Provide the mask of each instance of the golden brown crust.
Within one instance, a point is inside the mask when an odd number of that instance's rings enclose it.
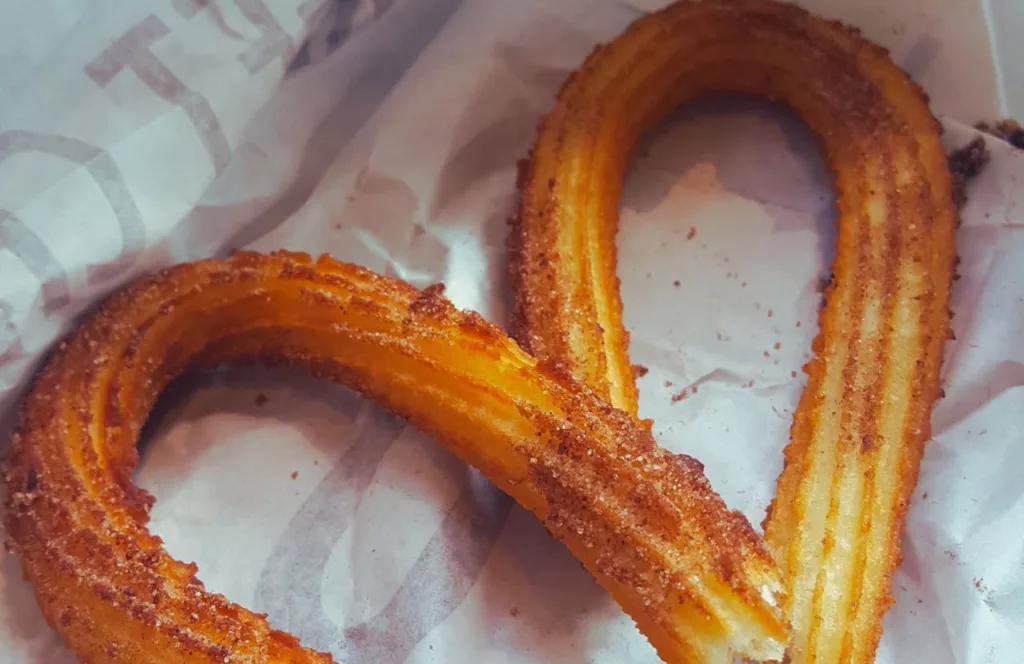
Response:
[[[819,19],[792,5],[762,0],[707,0],[678,3],[639,20],[609,45],[598,47],[562,88],[556,106],[542,123],[520,184],[520,204],[510,237],[512,283],[516,290],[513,335],[538,357],[559,362],[615,405],[637,415],[637,394],[629,363],[615,268],[615,236],[622,177],[639,135],[680,102],[706,92],[743,92],[782,100],[794,108],[816,132],[835,176],[840,216],[836,258],[804,391],[785,453],[786,463],[766,526],[767,539],[787,578],[794,639],[789,655],[793,662],[871,662],[879,639],[883,615],[891,602],[890,577],[898,562],[900,531],[929,429],[930,408],[938,394],[942,344],[949,335],[947,306],[953,269],[956,216],[949,173],[939,140],[940,127],[928,110],[924,93],[891,62],[886,52],[840,24]]]
[[[180,265],[143,280],[114,296],[56,351],[37,377],[24,406],[5,474],[9,488],[7,530],[46,617],[84,662],[329,662],[331,657],[302,648],[294,638],[270,628],[264,618],[203,589],[194,566],[171,559],[145,525],[152,498],[131,483],[140,428],[162,387],[188,364],[257,361],[299,367],[363,391],[425,430],[539,516],[661,645],[669,661],[686,661],[691,635],[726,633],[722,646],[761,660],[781,656],[786,637],[779,572],[760,538],[742,516],[728,511],[693,460],[665,453],[631,417],[609,407],[557,366],[541,364],[477,314],[458,312],[435,286],[422,291],[347,264],[290,253],[263,255],[242,252],[231,258]]]

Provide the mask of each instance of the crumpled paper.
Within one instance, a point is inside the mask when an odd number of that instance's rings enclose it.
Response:
[[[342,0],[161,0],[103,4],[67,0],[0,8],[0,410],[5,427],[43,353],[98,299],[153,268],[242,248],[323,251],[422,286],[442,280],[455,303],[502,324],[508,307],[504,225],[514,202],[514,171],[561,82],[592,48],[662,1]],[[276,371],[236,369],[182,379],[157,406],[136,480],[157,496],[151,524],[175,557],[197,561],[207,587],[270,616],[271,622],[345,662],[657,662],[655,652],[571,556],[527,513],[423,435],[344,389]],[[651,370],[640,382],[642,416],[653,418],[661,445],[697,456],[728,503],[759,524],[774,489],[819,305],[817,285],[832,256],[834,209],[830,183],[811,135],[793,115],[767,102],[721,97],[687,104],[647,138],[628,177],[622,203],[619,270],[633,360]],[[1024,253],[1024,153],[989,137],[993,162],[971,186],[958,243],[963,260],[954,293],[956,341],[948,345],[944,389],[904,537],[904,562],[894,579],[896,603],[887,617],[878,663],[970,664],[1017,662],[1024,647],[1024,456],[1018,415],[1024,407],[1024,287],[1018,266]],[[953,148],[973,138],[973,122],[1024,109],[1020,45],[1009,38],[1022,17],[1013,3],[804,1],[810,9],[857,24],[927,88]],[[74,662],[42,619],[13,555],[0,566],[0,651],[15,664]]]

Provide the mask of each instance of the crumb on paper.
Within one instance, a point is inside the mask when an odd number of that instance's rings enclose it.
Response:
[[[684,389],[671,396],[671,402],[674,404],[686,399],[691,393],[689,388],[684,388]]]
[[[776,342],[773,347],[775,351],[776,350],[777,351],[781,349],[781,342]]]
[[[257,407],[261,407],[269,401],[269,397],[265,393],[261,392],[257,394],[255,400],[255,404]]]
[[[984,599],[991,599],[992,595],[992,591],[985,583],[983,578],[975,577],[973,580],[973,584],[976,590],[986,598]]]
[[[993,122],[980,122],[974,126],[975,128],[1007,142],[1014,147],[1020,149],[1024,149],[1024,129],[1018,121],[1009,118]]]
[[[673,286],[678,287],[676,288],[680,287],[681,283],[680,280],[677,280],[673,281]]]
[[[791,378],[795,378],[797,377],[797,373],[794,369],[790,372]]]
[[[293,471],[290,475],[291,479],[293,480],[297,479],[299,473],[297,472],[299,471]]]
[[[519,611],[517,607],[512,607],[509,612],[509,615],[514,618],[518,617]]]
[[[774,313],[773,309],[769,308],[767,312],[767,317],[769,317],[769,318],[773,317]]]
[[[632,373],[634,380],[641,378],[645,376],[649,373],[649,368],[643,365],[639,364],[631,364]]]
[[[664,383],[664,387],[666,387],[667,388],[672,386],[673,385],[672,381],[668,380],[665,380]]]
[[[798,328],[800,328],[802,325],[801,321],[797,320],[795,326]]]
[[[696,235],[697,234],[697,230],[695,227],[691,227],[688,232],[686,238],[688,241],[693,239]]]
[[[953,180],[953,196],[956,206],[962,208],[967,201],[966,188],[968,182],[979,174],[989,161],[990,156],[983,137],[978,136],[967,144],[953,151],[948,157],[948,164]]]

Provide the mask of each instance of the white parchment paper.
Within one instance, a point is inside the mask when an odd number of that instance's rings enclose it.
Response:
[[[0,7],[0,417],[8,427],[20,396],[44,352],[96,300],[152,268],[244,247],[328,252],[422,286],[444,280],[455,303],[503,323],[506,311],[505,223],[514,202],[515,167],[564,78],[598,42],[610,39],[657,1],[423,0],[148,0],[131,3],[51,1]],[[176,557],[198,561],[204,582],[344,662],[657,662],[656,655],[621,612],[534,519],[423,435],[344,389],[269,370],[229,370],[182,380],[154,412],[137,480],[158,497],[151,524]],[[831,261],[834,213],[830,183],[813,139],[797,119],[775,105],[746,99],[714,98],[686,105],[648,138],[628,178],[622,204],[619,268],[633,360],[651,369],[640,381],[642,415],[655,419],[659,443],[698,456],[723,497],[758,524],[772,495],[820,304],[817,285]],[[948,345],[944,390],[904,538],[904,556],[878,656],[879,663],[977,664],[1019,662],[1024,648],[1024,460],[1019,413],[1024,409],[1024,271],[1024,153],[989,138],[994,161],[972,186],[959,241],[963,263],[954,294],[956,341]],[[1024,112],[1020,9],[1011,0],[916,2],[805,0],[805,7],[858,25],[927,88],[954,148],[972,138],[974,121]],[[13,555],[0,565],[0,661],[21,664],[74,662],[42,619]]]

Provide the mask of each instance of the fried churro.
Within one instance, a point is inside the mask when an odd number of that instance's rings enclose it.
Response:
[[[8,465],[7,531],[47,620],[84,662],[330,662],[330,656],[303,648],[293,637],[271,628],[265,618],[203,588],[194,565],[173,560],[145,526],[153,498],[132,483],[139,432],[162,387],[187,366],[255,362],[296,367],[352,387],[409,419],[536,514],[635,618],[668,661],[731,661],[731,652],[761,660],[781,657],[787,633],[781,610],[782,579],[763,542],[743,516],[729,510],[711,488],[696,460],[661,450],[647,431],[554,366],[539,362],[479,315],[457,311],[435,286],[422,291],[349,264],[292,253],[264,255],[243,252],[231,258],[179,265],[142,280],[116,295],[64,342],[42,369],[24,405]]]
[[[509,239],[516,303],[512,334],[531,352],[546,360],[557,360],[614,405],[638,416],[638,394],[630,367],[617,278],[615,238],[623,176],[640,135],[681,102],[709,92],[745,93],[780,100],[794,109],[815,132],[835,176],[839,213],[837,250],[805,390],[796,413],[778,491],[766,523],[766,537],[788,582],[787,608],[794,632],[788,657],[794,662],[871,662],[880,637],[883,614],[891,603],[890,578],[899,560],[899,536],[929,428],[931,406],[939,394],[943,342],[951,336],[948,309],[957,216],[939,125],[929,111],[925,94],[890,59],[886,51],[839,23],[819,19],[795,6],[767,0],[708,0],[678,3],[639,19],[610,44],[598,47],[562,88],[554,108],[542,123],[520,183],[520,204]]]

